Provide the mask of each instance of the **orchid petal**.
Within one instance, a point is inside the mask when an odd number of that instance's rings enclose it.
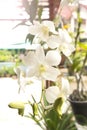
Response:
[[[43,47],[41,45],[38,47],[37,48],[35,53],[37,58],[38,58],[39,62],[43,62],[45,59],[45,55]]]
[[[34,52],[33,51],[29,51],[31,52],[27,53],[27,55],[22,58],[23,63],[28,66],[29,65],[31,65],[35,63],[34,56]]]
[[[50,36],[49,39],[47,40],[47,43],[49,48],[54,49],[57,48],[60,44],[59,43],[62,41],[59,41],[60,39],[59,39],[59,36],[55,36],[55,35]],[[59,42],[58,42],[59,41]]]
[[[70,43],[66,44],[65,43],[62,50],[61,50],[66,57],[67,55],[67,57],[71,55],[73,51],[74,53],[75,49],[74,46]]]
[[[67,42],[70,43],[72,42],[72,39],[69,34],[67,30],[63,29],[64,30],[60,29],[58,30],[59,32],[59,37],[64,41],[67,43]]]
[[[62,109],[62,113],[65,113],[69,107],[70,104],[68,103],[70,102],[64,101],[61,108]]]
[[[69,82],[66,78],[62,78],[62,90],[63,94],[67,97],[67,96],[70,92],[70,86]]]
[[[59,74],[60,76],[60,71],[56,68],[49,66],[45,72],[46,73],[42,73],[42,77],[47,80],[54,81],[56,81],[58,76]]]
[[[43,21],[42,23],[43,25],[48,27],[49,31],[55,34],[59,34],[58,33],[55,29],[54,23],[51,21]]]
[[[53,102],[57,99],[60,92],[58,87],[56,86],[52,86],[46,89],[45,97],[46,95],[46,100],[50,103],[55,103]]]
[[[50,50],[52,51],[48,51],[46,55],[46,60],[50,65],[55,66],[59,65],[61,61],[61,57],[60,52],[59,54],[57,50]]]
[[[37,25],[33,25],[29,26],[29,33],[33,35],[35,35],[39,33],[40,31],[40,24],[35,24]]]

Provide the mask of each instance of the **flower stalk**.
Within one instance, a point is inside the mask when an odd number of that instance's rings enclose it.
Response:
[[[82,67],[78,76],[76,76],[77,86],[78,91],[80,88],[80,81],[82,80],[82,76],[85,65],[85,64],[87,60],[87,54],[86,52],[85,58],[84,58]],[[81,89],[83,92],[83,87]],[[82,84],[83,84],[83,83],[82,82]]]

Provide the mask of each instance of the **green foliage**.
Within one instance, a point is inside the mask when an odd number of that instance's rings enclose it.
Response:
[[[54,109],[50,109],[52,110],[47,111],[44,119],[45,119],[45,122],[48,130],[56,130],[58,123],[60,120],[60,119],[57,114],[55,110]]]
[[[7,50],[0,50],[0,61],[11,61],[13,58],[11,52]]]
[[[83,65],[83,61],[85,57],[85,52],[83,51],[78,51],[73,55],[71,56],[72,62],[70,63],[71,62],[65,63],[68,65],[68,69],[69,75],[72,75],[78,72],[79,73]]]
[[[5,67],[0,68],[0,77],[11,76],[15,75],[14,68],[15,67],[9,67],[3,66]]]
[[[3,77],[16,75],[14,71],[14,67],[20,64],[21,62],[19,58],[19,54],[22,52],[15,50],[0,50],[0,63],[1,61],[0,68],[0,77]]]
[[[63,98],[59,97],[61,98],[57,98],[54,103],[53,106],[54,109],[57,113],[60,118],[62,114],[62,112],[61,107],[63,103]]]
[[[76,34],[71,37],[74,39],[75,49],[75,51],[71,56],[72,63],[69,62],[68,65],[68,69],[69,75],[75,75],[77,73],[82,75],[83,74],[84,74],[84,68],[87,63],[87,61],[84,59],[86,59],[87,47],[87,39],[81,38],[80,35],[85,32],[83,31],[81,31],[82,18],[81,20],[80,16],[79,11],[78,9],[78,13],[77,26],[75,34],[76,32]],[[82,70],[83,72],[81,72]]]
[[[41,22],[42,21],[41,16],[42,16],[43,8],[41,6],[38,10],[38,20]]]
[[[87,51],[87,41],[85,42],[79,42],[79,46],[81,50]]]
[[[31,45],[34,38],[34,35],[30,34],[27,34],[25,41],[25,42],[29,42]]]
[[[33,111],[32,115],[30,112],[28,116],[27,114],[27,117],[33,119],[36,123],[38,125],[43,129],[41,130],[77,130],[76,126],[75,125],[75,121],[73,119],[73,115],[72,113],[68,113],[68,111],[67,111],[63,114],[62,114],[60,119],[60,116],[54,108],[54,106],[47,106],[47,108],[44,108],[43,102],[42,104],[41,102],[37,103],[35,102],[31,104],[29,101],[30,106],[31,105]],[[60,103],[57,103],[57,107],[58,109],[58,104],[60,108]],[[33,108],[34,105],[34,110]]]
[[[67,112],[62,115],[61,118],[59,118],[54,110],[55,109],[51,109],[49,112],[48,110],[45,120],[47,127],[48,130],[77,130],[76,125],[75,127],[75,122],[73,120],[73,115],[74,114],[70,113]]]
[[[17,52],[17,50],[0,50],[0,59],[1,63],[3,60],[3,62],[7,61],[5,62],[10,61],[16,61],[14,60],[18,59],[18,57],[20,53],[21,52]]]

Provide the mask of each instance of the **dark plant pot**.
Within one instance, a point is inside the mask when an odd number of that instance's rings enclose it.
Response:
[[[73,113],[74,113],[75,118],[78,124],[79,123],[81,125],[87,125],[87,101],[72,101],[70,98],[68,99],[71,105]]]

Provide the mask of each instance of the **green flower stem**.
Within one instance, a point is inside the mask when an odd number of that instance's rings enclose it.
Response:
[[[82,81],[82,76],[83,70],[85,66],[85,64],[87,60],[87,53],[86,53],[83,63],[81,70],[79,74],[79,79],[76,75],[77,87],[78,91],[79,90],[79,86],[81,79]],[[82,86],[82,90],[83,92],[83,88]]]
[[[77,84],[77,88],[79,91],[80,87],[80,82],[82,85],[81,91],[83,91],[83,87],[84,85],[82,80],[82,76],[83,70],[85,66],[85,64],[87,60],[87,54],[86,52],[85,58],[84,58],[82,67],[79,74],[76,74],[75,76]],[[78,22],[77,33],[75,39],[75,47],[76,49],[79,41],[80,31],[80,29],[82,21],[80,17],[80,7],[78,7]],[[76,52],[76,50],[73,54],[73,58],[75,56]]]
[[[43,96],[43,92],[45,89],[45,85],[44,87],[45,83],[44,85],[44,80],[42,80],[42,90],[40,102],[42,100]]]
[[[78,22],[77,33],[75,39],[75,49],[77,47],[78,41],[80,34],[81,21],[80,14],[79,15],[80,9],[78,6],[78,14],[77,12],[78,16],[77,14],[78,18]]]

